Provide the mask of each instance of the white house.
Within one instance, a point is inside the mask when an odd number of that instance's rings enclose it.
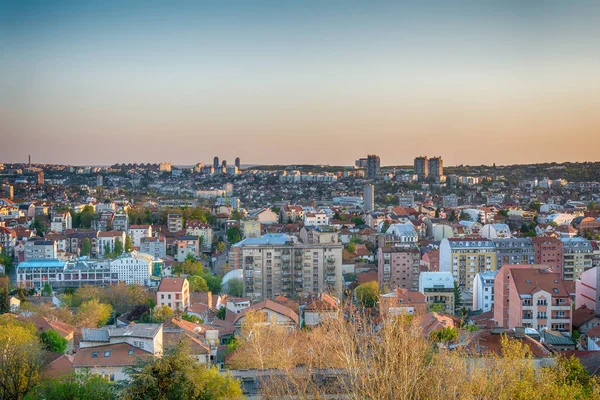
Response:
[[[148,238],[152,236],[152,225],[130,225],[128,230],[128,234],[132,242],[133,246],[140,247],[142,238]]]
[[[485,238],[489,239],[504,238],[508,238],[512,237],[512,235],[509,227],[507,224],[503,224],[497,223],[499,224],[488,224],[484,225],[480,232],[480,235]]]
[[[318,211],[319,212],[306,212],[303,217],[304,225],[307,226],[323,226],[329,224],[329,218],[326,213]]]
[[[476,274],[473,283],[473,310],[480,310],[483,312],[491,311],[494,303],[494,282],[497,271],[490,271]]]
[[[98,255],[103,258],[106,254],[106,250],[108,250],[108,253],[114,253],[116,240],[119,239],[121,243],[123,251],[124,251],[125,242],[126,238],[125,232],[121,231],[98,231],[97,241]]]
[[[51,225],[51,230],[57,232],[62,233],[68,229],[72,229],[72,218],[70,212],[61,212],[63,213],[58,213],[52,218]]]
[[[209,249],[212,247],[213,237],[213,231],[210,225],[202,222],[198,220],[193,220],[186,222],[186,236],[196,236],[201,238],[201,247],[204,249]]]
[[[417,243],[419,239],[418,234],[415,229],[412,223],[409,222],[405,224],[400,223],[396,224],[392,224],[387,228],[386,234],[393,235],[399,238],[399,242],[402,244],[413,244]]]

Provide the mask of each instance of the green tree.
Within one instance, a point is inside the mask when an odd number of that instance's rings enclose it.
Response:
[[[470,214],[464,211],[463,210],[460,214],[459,219],[462,221],[472,221],[472,218]]]
[[[85,238],[82,244],[81,253],[82,256],[89,256],[91,253],[91,242],[89,238]]]
[[[120,238],[116,238],[115,240],[114,247],[114,254],[117,256],[119,256],[123,254],[123,250],[124,250],[122,241]]]
[[[440,209],[438,206],[435,211],[435,215],[434,216],[435,218],[439,218],[440,216]]]
[[[105,258],[109,258],[111,256],[110,247],[108,243],[105,243],[104,248],[104,256]]]
[[[151,358],[139,361],[138,365],[128,371],[131,381],[124,390],[121,397],[125,400],[137,400],[158,399],[181,400],[204,399],[208,400],[217,399],[242,399],[242,392],[239,382],[227,374],[221,375],[216,368],[207,368],[189,356],[185,345],[181,344],[176,347],[165,350],[163,357]]]
[[[35,230],[38,235],[42,235],[46,230],[46,228],[42,222],[41,223],[40,217],[35,217],[35,218],[30,228]]]
[[[39,372],[42,362],[41,358],[42,350],[41,342],[38,339],[35,326],[29,323],[24,323],[3,315],[0,320],[0,399],[11,399],[20,400],[33,387],[37,384],[39,377]]]
[[[189,276],[188,279],[190,287],[190,290],[194,292],[208,292],[209,290],[207,283],[205,279],[199,276]]]
[[[28,393],[24,400],[44,400],[48,399],[57,400],[108,400],[118,398],[118,390],[116,385],[100,375],[87,372],[89,373],[71,374],[60,378],[54,379],[44,380]]]
[[[441,303],[433,303],[430,309],[431,312],[435,312],[439,314],[443,313],[445,310],[444,305]]]
[[[456,211],[454,210],[452,210],[449,215],[448,220],[449,221],[455,221],[457,220]]]
[[[557,358],[558,368],[566,372],[566,382],[572,386],[580,386],[587,395],[590,395],[592,391],[592,380],[588,371],[580,362],[578,358],[572,356],[568,358],[562,356]]]
[[[8,277],[0,277],[0,314],[2,314],[10,312],[10,306],[9,285],[9,281]]]
[[[67,348],[68,341],[60,335],[57,331],[51,329],[43,332],[39,335],[41,341],[47,350],[53,352],[60,353],[64,353]]]
[[[541,204],[538,200],[531,202],[529,205],[530,210],[538,212],[540,211]]]
[[[133,244],[131,239],[129,235],[126,236],[125,245],[125,252],[127,253],[131,253],[133,250]]]
[[[225,320],[226,316],[226,311],[227,311],[226,307],[220,307],[216,314],[216,317],[222,320]]]
[[[379,293],[378,284],[375,280],[371,282],[367,282],[360,285],[355,289],[355,294],[358,301],[362,306],[366,308],[373,308],[379,299]]]
[[[80,327],[96,328],[105,325],[112,313],[112,307],[108,304],[99,303],[99,299],[95,298],[81,304],[78,309],[75,317],[77,326]]]
[[[243,296],[244,287],[243,282],[240,278],[235,278],[230,280],[227,283],[228,294],[232,296],[240,297]]]
[[[217,253],[221,253],[225,252],[226,248],[225,242],[221,241],[216,244],[216,251]]]
[[[458,309],[459,310],[461,302],[462,302],[462,292],[460,287],[457,281],[455,281],[454,284],[454,295],[455,313]]]
[[[239,228],[235,226],[231,226],[226,230],[227,237],[229,244],[233,244],[237,243],[242,240],[241,239],[241,233]]]
[[[152,318],[153,322],[156,322],[161,323],[174,316],[174,314],[173,310],[169,307],[165,305],[166,306],[156,306],[153,311],[152,314]]]
[[[445,327],[438,330],[431,332],[429,337],[433,342],[438,343],[448,343],[458,338],[458,330],[453,327]]]
[[[45,296],[52,296],[53,294],[53,290],[51,286],[48,282],[46,282],[43,287],[42,290],[42,295]]]
[[[356,250],[356,244],[351,242],[346,246],[346,250],[351,253],[354,253]]]
[[[365,225],[364,220],[359,217],[355,217],[351,219],[351,222],[358,226],[361,225]]]

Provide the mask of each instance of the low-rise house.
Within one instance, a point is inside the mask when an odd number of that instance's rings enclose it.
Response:
[[[166,255],[166,238],[163,236],[158,236],[154,237],[140,238],[140,253],[148,254],[156,258],[164,259]]]
[[[190,306],[190,300],[189,283],[186,278],[163,278],[160,283],[156,296],[157,298],[157,306],[167,306],[174,311],[186,311]]]
[[[69,211],[55,214],[51,222],[51,230],[59,233],[63,233],[67,230],[72,229],[72,217]]]
[[[596,327],[590,329],[586,331],[587,341],[587,349],[590,350],[596,351],[600,351],[600,326],[596,326]]]
[[[316,326],[328,319],[337,317],[339,308],[339,300],[325,293],[323,293],[318,296],[309,299],[304,308],[304,321],[307,326]]]
[[[198,220],[191,220],[186,223],[186,236],[195,236],[200,237],[201,245],[202,249],[209,249],[212,247],[213,239],[213,231],[210,225],[202,222]]]
[[[236,327],[240,328],[249,312],[258,311],[265,314],[265,323],[270,325],[273,321],[278,325],[284,326],[290,329],[295,329],[299,324],[299,317],[293,310],[283,305],[267,299],[255,304],[236,315],[233,321]]]
[[[450,315],[454,314],[455,306],[455,300],[454,281],[450,272],[422,272],[419,277],[419,292],[427,296],[428,308],[430,310],[435,307],[441,307],[441,311]]]
[[[488,224],[484,225],[479,234],[483,237],[487,239],[509,238],[513,236],[512,235],[509,226],[506,224],[494,223],[496,224]]]
[[[418,315],[424,315],[427,311],[427,297],[422,293],[415,291],[410,291],[406,289],[397,288],[390,293],[382,294],[379,299],[380,313],[382,317],[393,316],[401,314]]]
[[[234,314],[238,314],[242,311],[250,307],[251,303],[251,297],[245,297],[241,298],[232,296],[227,296],[226,301],[226,308]]]
[[[574,310],[572,319],[573,329],[577,329],[581,335],[586,335],[587,331],[600,325],[600,316],[592,309],[587,308],[585,304],[580,307]]]
[[[184,262],[188,255],[193,255],[194,257],[198,257],[200,253],[200,240],[198,236],[179,236],[176,240],[177,249],[176,260],[179,262]]]

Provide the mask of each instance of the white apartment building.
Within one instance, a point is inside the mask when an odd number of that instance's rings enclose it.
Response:
[[[201,247],[204,249],[209,249],[212,247],[213,237],[213,231],[210,225],[197,220],[193,220],[186,223],[186,236],[196,236],[201,238]]]
[[[72,229],[72,218],[70,212],[64,212],[62,213],[58,213],[52,218],[51,225],[51,230],[57,232],[62,233],[68,229]]]
[[[29,240],[25,242],[24,257],[24,261],[27,261],[35,259],[57,259],[57,244],[55,241],[47,240]]]
[[[476,274],[473,284],[473,310],[481,310],[481,312],[486,312],[491,311],[494,303],[494,282],[497,271],[491,272],[484,272]]]
[[[124,231],[107,231],[109,232],[102,231],[98,231],[97,242],[98,253],[99,257],[105,257],[107,248],[109,253],[114,253],[116,240],[120,240],[124,251],[125,241],[126,236]]]
[[[152,236],[152,225],[130,225],[128,230],[128,234],[131,240],[134,247],[140,247],[142,238],[148,238]]]
[[[319,211],[317,212],[308,212],[304,213],[303,220],[305,226],[324,226],[329,224],[329,218],[326,213]]]
[[[117,280],[126,282],[128,284],[133,284],[148,285],[150,282],[150,278],[152,275],[154,261],[160,262],[160,260],[155,260],[151,255],[135,252],[122,256],[110,261],[110,270],[112,274],[117,274]]]

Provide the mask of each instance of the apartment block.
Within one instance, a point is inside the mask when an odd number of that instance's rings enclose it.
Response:
[[[447,272],[422,272],[419,276],[419,292],[427,296],[428,310],[430,310],[436,305],[441,305],[445,314],[454,314],[455,304],[454,279],[451,273]]]
[[[419,282],[420,252],[416,247],[389,247],[378,249],[378,283],[381,290],[390,291],[399,288],[415,291],[418,290]]]
[[[53,259],[57,258],[57,242],[50,240],[29,240],[25,242],[24,257],[24,261],[27,261],[35,259]]]
[[[500,239],[492,239],[493,242],[496,249],[497,269],[499,269],[506,264],[532,264],[536,263],[535,250],[533,242],[530,238],[504,238]]]
[[[560,239],[563,245],[563,278],[566,280],[574,280],[578,279],[584,271],[591,269],[593,265],[594,251],[590,241],[580,237],[574,237],[570,238],[562,238]]]
[[[497,271],[493,272],[488,272],[478,273],[475,277],[473,285],[473,302],[472,309],[476,311],[487,312],[492,310],[495,298],[494,293],[494,283]]]
[[[244,295],[258,301],[269,299],[274,299],[279,295],[295,298],[305,298],[311,295],[326,292],[340,298],[342,294],[342,253],[343,245],[335,243],[317,244],[306,244],[298,242],[297,238],[283,234],[266,234],[259,238],[248,238],[232,246],[229,257],[231,268],[242,268],[244,273]]]
[[[497,269],[496,249],[493,241],[483,238],[448,238],[442,240],[440,246],[440,271],[446,272],[450,272],[461,288],[471,294],[473,290],[473,281],[477,273],[496,271]]]
[[[563,244],[559,239],[552,237],[531,237],[534,246],[535,256],[535,264],[546,265],[550,266],[560,273],[564,278],[563,265],[564,260],[563,255]],[[570,272],[567,278],[571,278],[572,273]]]
[[[168,231],[172,233],[179,232],[184,229],[183,228],[183,218],[181,214],[168,214],[167,219],[167,225]]]

